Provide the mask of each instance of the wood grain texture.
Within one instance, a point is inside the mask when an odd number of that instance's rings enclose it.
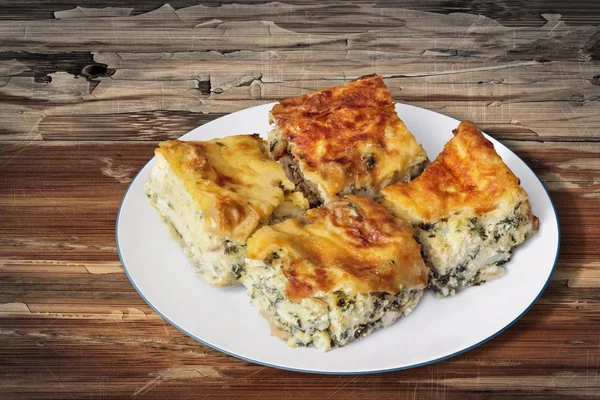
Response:
[[[383,1],[322,4],[318,2],[282,3],[212,1],[200,5],[189,0],[132,2],[66,0],[59,2],[31,2],[0,2],[0,399],[119,399],[123,398],[206,399],[532,399],[551,398],[586,399],[600,397],[600,114],[600,2],[528,1]],[[367,73],[383,74],[395,100],[435,110],[459,119],[472,119],[522,157],[542,179],[555,202],[560,219],[562,247],[556,272],[541,299],[521,320],[490,342],[449,360],[411,370],[363,376],[324,376],[277,370],[241,361],[199,344],[162,320],[138,295],[125,276],[116,251],[114,224],[120,200],[132,178],[151,156],[158,140],[177,137],[197,126],[234,111],[333,85]]]

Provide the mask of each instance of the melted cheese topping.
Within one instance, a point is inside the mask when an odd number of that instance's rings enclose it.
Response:
[[[396,215],[415,223],[436,221],[453,215],[476,216],[496,211],[508,210],[520,202],[527,202],[528,197],[525,191],[519,186],[520,182],[495,151],[492,143],[486,139],[474,123],[464,120],[454,132],[455,137],[445,144],[444,149],[431,165],[427,167],[419,177],[408,183],[398,182],[382,190],[385,205]]]
[[[289,202],[302,209],[308,209],[308,203],[301,193],[293,192],[294,184],[286,178],[282,166],[269,158],[264,141],[256,135],[240,135],[200,142],[172,140],[162,142],[156,152],[165,159],[204,213],[203,219],[206,231],[242,242],[261,224],[266,222],[277,207]]]
[[[275,252],[282,265],[282,271],[287,280],[285,295],[294,301],[338,291],[348,294],[383,292],[394,294],[407,289],[420,289],[426,287],[428,270],[425,266],[420,254],[420,247],[413,238],[413,229],[409,224],[393,216],[382,206],[369,199],[348,195],[345,200],[334,202],[308,211],[304,216],[287,220],[279,224],[260,228],[247,242],[247,258],[261,261],[268,265],[272,264]]]
[[[206,232],[203,217],[204,213],[199,208],[194,199],[186,189],[183,183],[173,172],[166,160],[161,155],[157,153],[155,166],[151,169],[149,177],[145,183],[145,191],[151,203],[163,217],[173,237],[183,248],[184,252],[195,268],[198,275],[213,286],[224,287],[237,284],[244,266],[245,244]]]
[[[274,106],[271,112],[271,122],[277,124],[278,132],[288,143],[289,149],[299,164],[305,178],[320,186],[325,202],[334,200],[346,187],[379,189],[400,179],[409,180],[411,169],[427,159],[426,153],[396,114],[390,92],[380,76],[366,76],[340,86],[329,88],[295,98],[285,100]]]

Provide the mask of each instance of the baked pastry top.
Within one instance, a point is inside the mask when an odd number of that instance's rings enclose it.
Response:
[[[382,206],[367,198],[350,195],[341,200],[310,210],[303,216],[289,219],[276,225],[262,227],[247,242],[247,259],[260,260],[266,264],[270,264],[275,253],[287,280],[286,296],[294,301],[339,291],[349,295],[361,293],[382,292],[393,294],[410,289],[422,289],[426,287],[428,270],[421,257],[420,247],[414,239],[412,226],[404,221],[393,216]]]
[[[243,242],[260,224],[265,223],[278,206],[288,202],[303,209],[308,208],[308,203],[301,193],[293,191],[295,186],[286,176],[280,165],[269,158],[265,142],[257,135],[239,135],[205,141],[187,141],[171,140],[160,143],[156,153],[165,159],[203,212],[204,225],[207,232],[231,238]]]
[[[455,214],[474,216],[488,213],[495,210],[512,208],[518,203],[527,201],[528,195],[520,185],[520,181],[506,165],[496,152],[492,143],[486,139],[475,124],[469,121],[463,121],[454,132],[454,138],[448,142],[438,157],[425,169],[421,175],[410,182],[399,182],[382,190],[386,205],[401,217],[413,223],[437,221]]]
[[[343,194],[358,194],[376,198],[380,189],[396,181],[409,179],[416,174],[427,160],[427,155],[397,115],[390,92],[380,76],[371,75],[344,84],[282,101],[273,107],[270,116],[270,122],[276,124],[271,136],[271,153],[276,160],[289,154],[298,166],[303,178],[315,185],[321,202],[333,201]]]
[[[342,346],[366,336],[378,329],[391,325],[397,320],[410,314],[417,305],[427,284],[428,269],[421,258],[420,247],[413,237],[413,229],[408,223],[391,215],[383,206],[367,198],[348,195],[342,199],[310,210],[303,216],[289,219],[281,223],[261,228],[249,238],[247,247],[246,272],[240,279],[248,291],[251,304],[257,308],[270,324],[272,333],[291,346],[313,346],[325,351]]]

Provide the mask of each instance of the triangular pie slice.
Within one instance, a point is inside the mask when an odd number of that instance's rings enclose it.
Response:
[[[294,191],[294,184],[287,179],[281,166],[270,158],[266,142],[256,135],[239,135],[205,141],[187,141],[171,140],[160,143],[160,147],[155,151],[156,161],[145,184],[146,195],[172,229],[175,236],[181,243],[188,258],[197,269],[199,276],[214,286],[222,287],[238,284],[244,267],[245,247],[246,240],[256,229],[266,224],[279,222],[288,217],[300,215],[308,208],[308,202],[300,192]]]
[[[510,260],[512,249],[526,240],[538,230],[538,219],[532,214],[527,194],[516,177],[474,123],[464,120],[454,132],[454,136],[439,155],[423,172],[419,177],[408,183],[397,183],[382,190],[383,204],[396,215],[411,222],[415,227],[416,237],[421,245],[425,261],[431,269],[430,287],[443,296],[453,295],[464,287],[477,285],[500,276],[505,272],[504,264]]]

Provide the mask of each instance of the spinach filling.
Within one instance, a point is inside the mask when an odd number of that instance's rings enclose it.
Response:
[[[332,343],[339,347],[344,345],[351,341],[367,336],[375,330],[386,325],[384,318],[391,313],[395,313],[396,317],[400,317],[405,308],[411,303],[410,298],[418,295],[415,290],[410,292],[402,292],[396,295],[391,295],[384,293],[371,293],[371,299],[372,310],[368,317],[368,322],[347,327],[337,334],[331,330],[329,332],[332,339]],[[337,292],[332,294],[338,298],[336,305],[344,312],[350,310],[356,304],[356,296],[345,296],[343,293]]]
[[[285,333],[285,341],[293,340],[293,346],[302,346],[315,347],[314,340],[303,340],[305,334],[312,335],[320,331],[326,333],[331,348],[339,347],[368,335],[375,330],[391,323],[403,315],[409,313],[422,294],[422,290],[405,291],[395,295],[383,293],[372,293],[368,295],[347,295],[342,292],[331,293],[322,298],[315,299],[327,305],[321,310],[315,310],[308,308],[302,313],[295,313],[288,311],[291,302],[283,296],[280,289],[272,285],[273,277],[269,272],[275,272],[270,266],[264,265],[268,272],[252,285],[250,296],[253,300],[262,298],[267,300],[267,312],[273,324],[281,331]],[[355,318],[362,318],[362,323],[352,324]],[[267,258],[279,258],[277,252]],[[361,313],[368,309],[368,314]]]
[[[520,201],[514,208],[511,215],[500,220],[487,222],[484,218],[470,218],[467,227],[467,235],[463,236],[463,240],[469,240],[473,246],[459,264],[446,274],[442,274],[433,261],[432,251],[433,247],[427,241],[438,236],[444,238],[449,229],[448,220],[444,219],[434,223],[424,223],[417,227],[415,231],[417,240],[422,244],[422,252],[424,259],[431,270],[429,276],[429,287],[443,296],[454,295],[459,289],[469,286],[475,286],[485,283],[486,277],[484,271],[491,267],[498,267],[495,271],[496,276],[501,275],[505,269],[504,265],[511,259],[514,246],[520,244],[532,234],[532,230],[528,228],[524,234],[522,229],[530,223],[528,211]]]

